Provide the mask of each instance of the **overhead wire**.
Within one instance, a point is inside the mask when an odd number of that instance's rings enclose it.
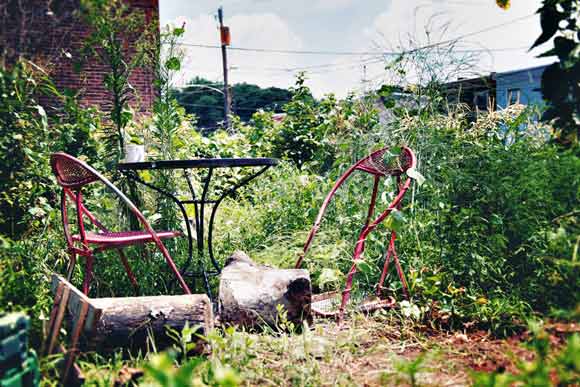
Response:
[[[517,18],[481,29],[464,34],[457,37],[425,45],[408,50],[396,51],[343,51],[321,50],[286,50],[278,49],[241,47],[229,46],[227,50],[253,52],[288,54],[315,55],[354,56],[375,55],[393,56],[410,53],[456,42],[462,39],[504,27],[508,25],[534,17],[536,14],[534,13]],[[221,49],[220,45],[190,43],[180,42],[178,45],[189,47],[207,48],[216,49]],[[473,50],[459,50],[464,52],[481,51],[485,49],[475,49]],[[501,48],[493,50],[506,50]]]

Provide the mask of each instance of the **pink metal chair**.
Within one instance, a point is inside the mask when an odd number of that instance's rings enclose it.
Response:
[[[124,247],[149,243],[153,243],[158,247],[183,290],[187,294],[192,294],[179,272],[168,251],[162,242],[163,239],[173,238],[182,235],[177,231],[154,231],[143,215],[137,208],[120,190],[101,174],[84,162],[65,153],[56,153],[51,155],[51,166],[58,183],[63,189],[61,199],[61,208],[64,232],[70,258],[70,262],[67,272],[67,280],[70,280],[78,256],[82,256],[86,259],[82,293],[88,294],[92,277],[93,266],[95,254],[110,249],[116,249],[127,274],[136,291],[138,291],[138,283],[122,250]],[[146,231],[131,231],[113,232],[107,229],[83,204],[82,189],[85,185],[99,181],[112,190],[137,218]],[[72,200],[76,207],[76,217],[79,233],[72,236],[69,226],[67,211],[68,205],[68,199]],[[95,232],[85,230],[85,217],[99,231]]]
[[[373,175],[374,181],[373,188],[365,224],[359,235],[353,254],[353,263],[347,275],[346,284],[341,296],[337,291],[313,296],[312,311],[320,315],[330,317],[338,317],[339,321],[343,318],[345,308],[349,301],[351,293],[353,279],[356,272],[357,264],[364,250],[366,238],[379,224],[385,220],[394,209],[399,209],[403,198],[411,183],[411,179],[408,175],[403,183],[402,176],[410,169],[416,167],[416,158],[412,150],[407,147],[402,147],[398,155],[394,155],[386,148],[378,150],[354,164],[340,177],[326,197],[315,221],[314,225],[309,233],[301,255],[298,259],[295,266],[299,268],[320,226],[321,221],[332,198],[343,183],[356,171],[361,171]],[[380,300],[381,293],[390,262],[392,257],[399,277],[401,281],[404,294],[408,299],[409,295],[407,283],[395,248],[396,232],[392,229],[382,272],[376,290],[377,299],[370,303],[361,306],[360,310],[370,310],[393,305],[395,299]],[[379,184],[381,177],[392,177],[396,179],[397,187],[397,192],[395,197],[386,209],[377,218],[373,218]],[[332,310],[332,298],[340,297],[340,308]]]

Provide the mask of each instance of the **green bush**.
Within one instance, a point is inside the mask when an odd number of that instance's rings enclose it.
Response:
[[[20,61],[10,68],[0,68],[0,198],[0,234],[13,239],[22,239],[43,225],[44,220],[51,211],[55,201],[51,194],[52,179],[48,160],[50,153],[57,151],[66,151],[73,154],[83,154],[94,158],[96,145],[89,135],[100,123],[99,117],[93,109],[80,108],[76,102],[72,93],[61,93],[57,91],[47,75],[42,70],[31,63]]]

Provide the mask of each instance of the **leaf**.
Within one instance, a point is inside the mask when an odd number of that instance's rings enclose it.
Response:
[[[181,63],[179,58],[175,57],[172,57],[168,59],[165,64],[167,68],[167,69],[171,70],[176,71],[180,70],[181,66]]]
[[[150,172],[147,170],[143,170],[142,172],[141,170],[139,174],[141,179],[146,182],[149,183],[153,181],[153,179]]]
[[[417,183],[420,187],[424,183],[426,179],[425,178],[422,174],[417,171],[415,167],[408,169],[407,172],[406,172],[409,177],[417,181]]]
[[[548,66],[543,72],[541,81],[542,87],[542,92],[545,98],[553,103],[557,104],[565,100],[568,91],[567,82],[562,82],[563,78],[563,73],[559,63],[556,62]]]
[[[501,8],[505,10],[509,9],[511,5],[511,1],[509,0],[496,0],[496,4]]]
[[[172,34],[176,37],[180,37],[184,34],[185,30],[184,25],[182,27],[174,28],[172,32]]]
[[[325,288],[327,284],[332,284],[337,283],[340,279],[341,274],[338,270],[334,269],[327,268],[323,268],[318,278],[318,286],[321,288]]]
[[[387,227],[392,230],[398,232],[402,229],[403,225],[406,223],[406,219],[402,213],[403,212],[396,210],[398,209],[393,209],[386,221],[385,223],[386,227]]]
[[[396,105],[396,100],[392,98],[384,98],[383,103],[386,109],[391,109],[395,107]]]
[[[42,127],[45,129],[48,127],[48,123],[46,111],[44,109],[41,105],[37,105],[36,108],[41,118]]]
[[[554,40],[554,49],[560,61],[560,62],[564,63],[576,46],[576,44],[573,40],[558,36]]]
[[[530,49],[538,46],[546,42],[551,39],[558,30],[558,26],[563,16],[558,12],[554,6],[548,6],[546,5],[539,9],[540,17],[540,23],[542,28],[542,32]]]
[[[396,91],[396,87],[395,86],[387,85],[382,85],[378,91],[378,94],[382,97],[389,97]]]
[[[375,269],[374,267],[369,264],[369,263],[362,259],[355,261],[356,266],[358,271],[366,275],[370,275],[374,273]]]
[[[162,215],[158,213],[156,213],[152,215],[148,218],[149,223],[153,224],[155,223],[162,218]]]

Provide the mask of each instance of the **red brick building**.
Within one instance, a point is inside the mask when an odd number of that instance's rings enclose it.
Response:
[[[83,23],[79,15],[79,0],[0,0],[0,59],[12,64],[19,56],[31,60],[48,71],[59,90],[66,88],[80,91],[81,103],[88,105],[97,105],[103,108],[109,99],[108,94],[103,85],[103,77],[107,69],[94,58],[78,72],[74,70],[74,63],[79,59],[79,50],[90,31],[88,26]],[[154,76],[153,69],[135,69],[130,81],[135,90],[137,107],[146,111],[150,110],[157,91],[153,84]],[[159,7],[158,0],[125,0],[132,10],[144,13],[146,22],[153,23],[159,28]]]

